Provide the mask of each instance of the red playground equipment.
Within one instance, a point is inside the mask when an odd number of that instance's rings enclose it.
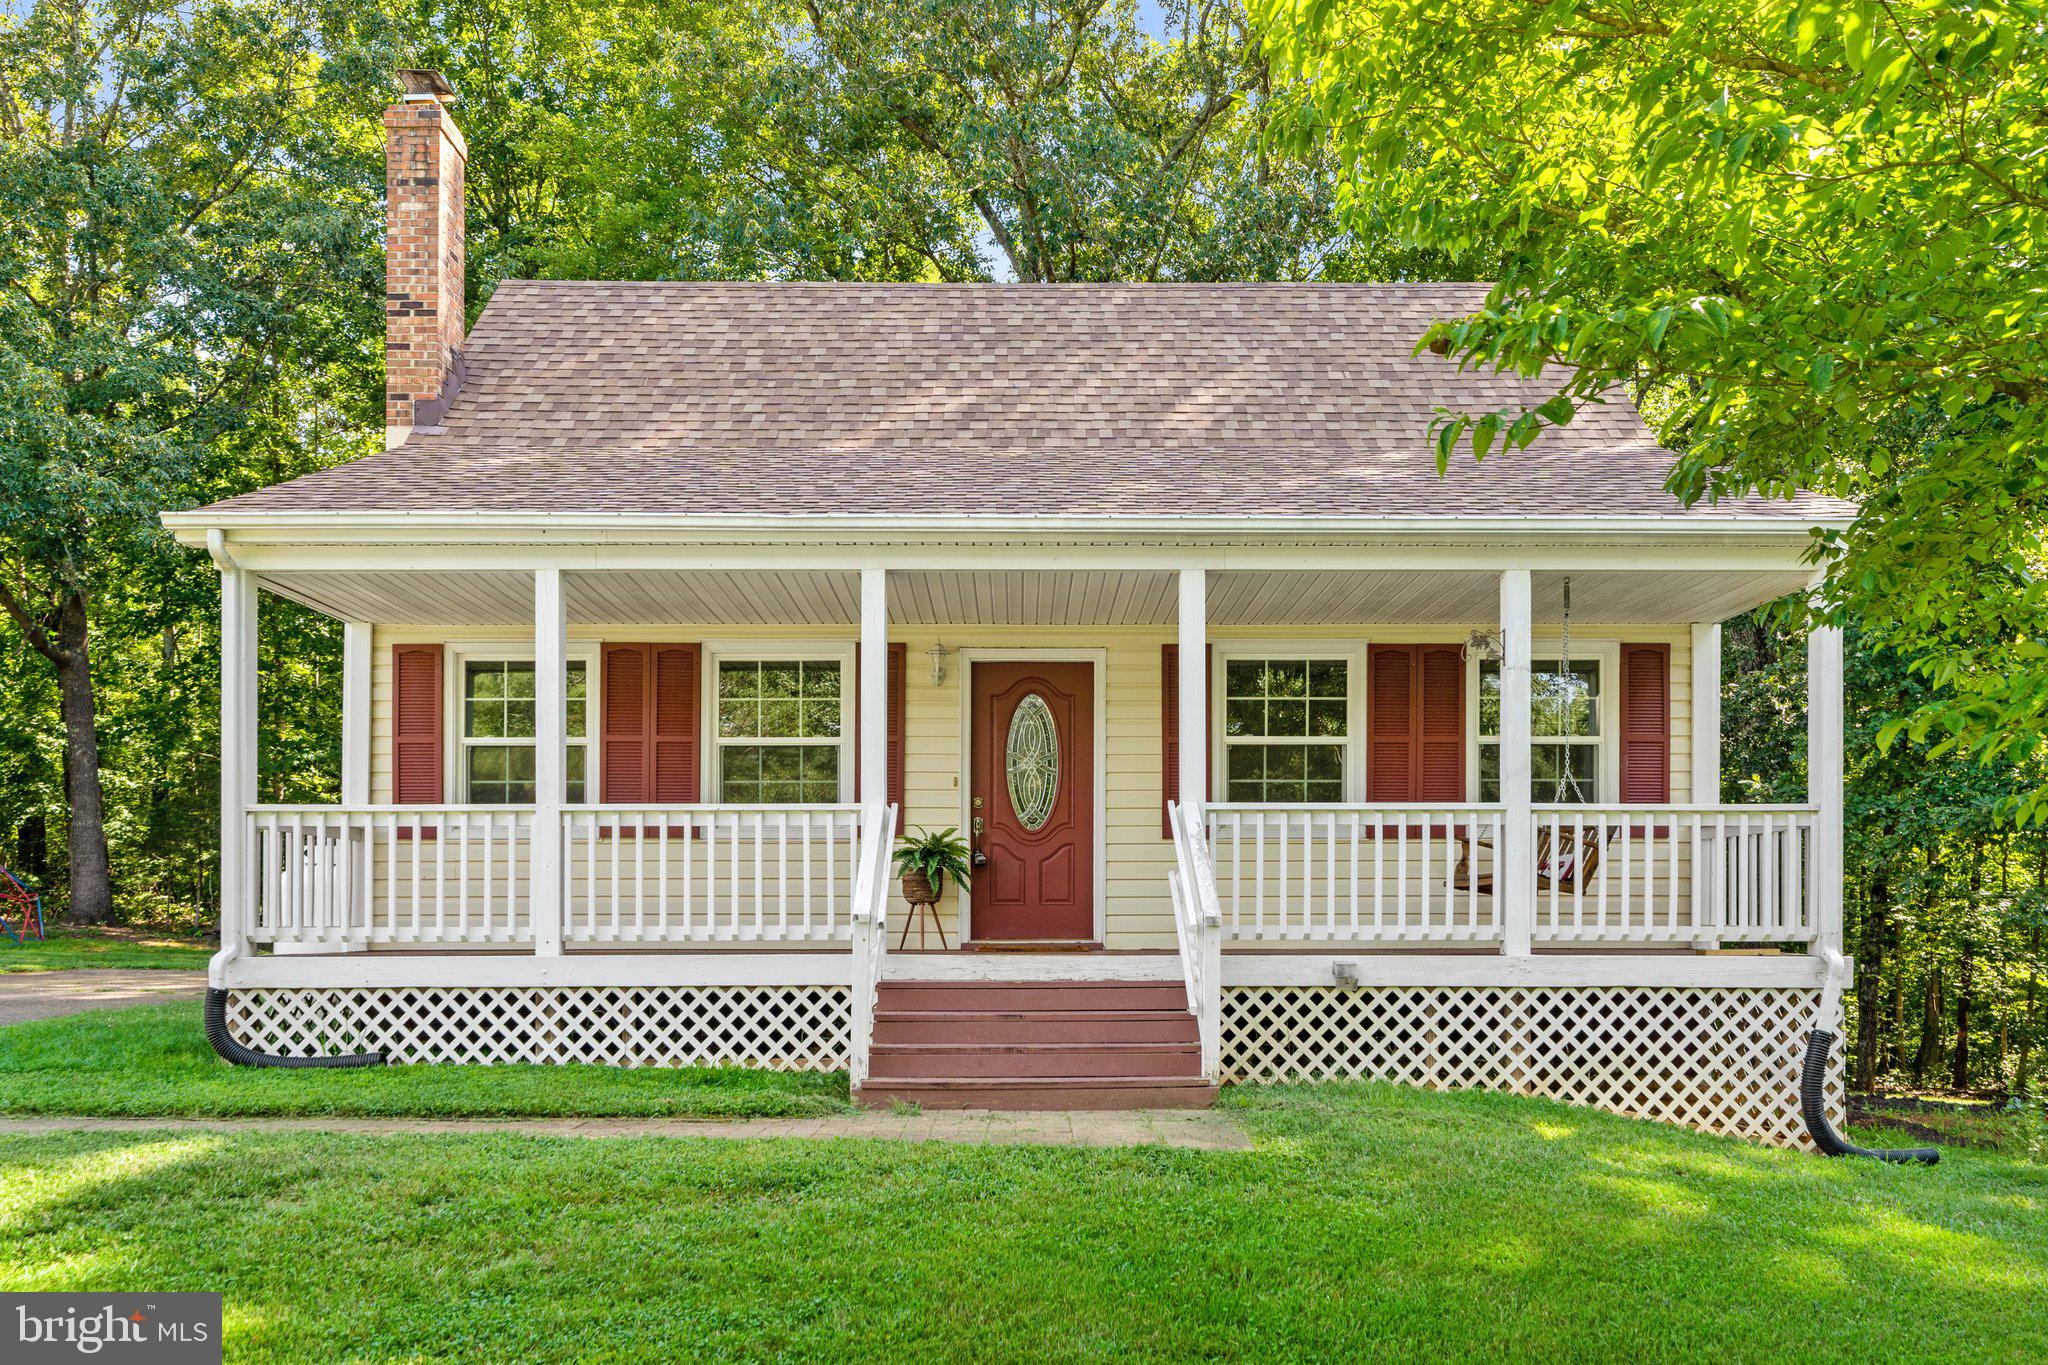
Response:
[[[31,937],[41,941],[45,936],[39,895],[31,890],[4,865],[0,865],[0,931],[13,941],[19,943]]]

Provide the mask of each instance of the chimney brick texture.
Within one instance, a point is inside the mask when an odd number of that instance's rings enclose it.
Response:
[[[462,350],[465,338],[464,261],[466,144],[445,107],[435,97],[415,96],[386,110],[384,117],[387,143],[386,421],[388,445],[401,442],[414,426],[437,426],[462,379]]]

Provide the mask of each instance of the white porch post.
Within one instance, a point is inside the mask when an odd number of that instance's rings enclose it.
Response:
[[[560,956],[563,950],[563,808],[566,792],[566,616],[560,568],[540,568],[534,575],[535,733],[535,804],[533,816],[530,900],[535,955]]]
[[[346,806],[366,805],[370,801],[372,628],[368,623],[350,621],[344,624],[342,707],[342,748],[340,782],[340,802]]]
[[[1720,804],[1721,776],[1721,624],[1717,623],[1694,623],[1691,628],[1691,681],[1693,722],[1691,756],[1691,801],[1698,806]]]
[[[1812,912],[1816,951],[1841,951],[1843,942],[1844,696],[1844,662],[1842,630],[1832,626],[1815,626],[1808,636],[1808,802],[1816,807],[1812,844]]]
[[[220,754],[221,758],[221,952],[214,960],[213,985],[221,985],[217,970],[226,960],[247,955],[254,906],[250,882],[251,856],[247,841],[247,808],[256,801],[258,768],[257,685],[257,590],[250,572],[231,563],[221,546],[214,553],[221,570],[222,607],[220,644],[221,666]]]
[[[1209,746],[1207,715],[1208,664],[1207,639],[1206,569],[1182,568],[1178,575],[1178,638],[1179,660],[1177,682],[1178,803],[1198,816],[1208,802]]]
[[[1495,886],[1500,887],[1504,954],[1524,957],[1531,952],[1536,895],[1535,825],[1532,808],[1531,707],[1532,669],[1532,574],[1526,569],[1505,570],[1500,577],[1500,623],[1504,650],[1500,671],[1500,800],[1505,808],[1503,822],[1504,844],[1497,862]]]
[[[859,670],[859,745],[858,760],[861,798],[864,804],[886,803],[888,795],[888,669],[887,570],[869,567],[861,571]]]

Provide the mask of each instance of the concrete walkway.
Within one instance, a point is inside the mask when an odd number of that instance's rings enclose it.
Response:
[[[133,969],[76,969],[70,970],[0,974],[0,1026],[170,999],[197,998],[203,994],[206,979],[203,971]]]
[[[1251,1142],[1229,1113],[1214,1111],[989,1112],[967,1110],[900,1113],[875,1111],[810,1118],[713,1120],[603,1118],[565,1119],[135,1118],[76,1116],[0,1118],[0,1134],[45,1134],[65,1132],[290,1133],[302,1132],[366,1136],[503,1134],[557,1138],[838,1138],[947,1142],[971,1145],[1066,1146],[1095,1148],[1151,1145],[1214,1151],[1247,1150]]]

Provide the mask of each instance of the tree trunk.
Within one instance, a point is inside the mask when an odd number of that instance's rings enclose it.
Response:
[[[1974,961],[1971,946],[1965,943],[1957,980],[1955,1016],[1957,1035],[1952,1057],[1951,1083],[1953,1090],[1962,1091],[1969,1089],[1971,1006],[1971,987]]]
[[[2035,1031],[2038,1026],[2035,1017],[2035,1010],[2042,939],[2041,926],[2035,925],[2030,937],[2030,947],[2021,1036],[2019,1041],[2014,1090],[2016,1094],[2025,1097],[2030,1093],[2030,1064]]]
[[[83,596],[75,592],[65,595],[57,621],[58,655],[53,661],[58,673],[61,711],[66,733],[64,776],[68,809],[69,897],[68,919],[75,924],[105,924],[112,916],[112,895],[96,724],[96,703],[91,667],[86,606]]]
[[[1924,1081],[1929,1073],[1939,1071],[1940,1055],[1941,991],[1939,964],[1929,966],[1923,986],[1921,1034],[1912,1069],[1915,1083]]]
[[[1861,935],[1861,956],[1858,973],[1853,1089],[1866,1094],[1874,1090],[1881,1047],[1881,989],[1885,940],[1889,924],[1889,890],[1887,870],[1881,867],[1872,874],[1868,889],[1865,918]]]

